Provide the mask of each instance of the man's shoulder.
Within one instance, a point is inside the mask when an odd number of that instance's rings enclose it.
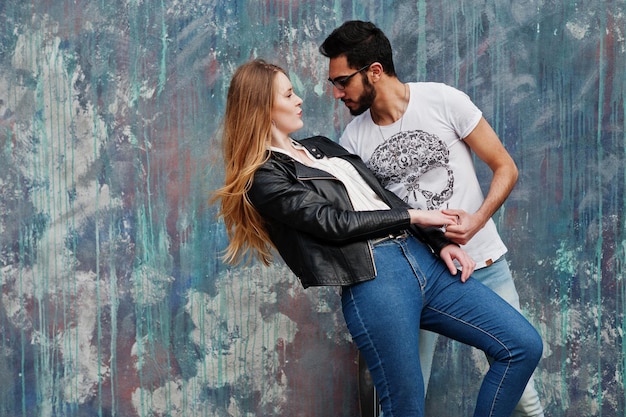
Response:
[[[449,93],[459,92],[463,92],[457,88],[445,83],[441,82],[414,82],[409,84],[413,92],[417,92],[424,95],[426,97],[434,97],[429,94],[436,93],[440,93],[444,92]]]

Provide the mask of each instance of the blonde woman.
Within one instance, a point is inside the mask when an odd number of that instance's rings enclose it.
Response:
[[[460,247],[447,240],[439,228],[456,223],[456,218],[440,212],[410,209],[404,202],[383,188],[359,159],[329,139],[319,136],[297,141],[290,136],[302,127],[302,101],[295,93],[286,73],[279,67],[258,59],[240,66],[233,76],[227,98],[223,135],[225,184],[214,197],[221,200],[221,211],[230,238],[224,260],[235,265],[251,254],[268,265],[275,249],[305,287],[334,285],[341,287],[342,309],[347,326],[373,377],[385,417],[424,416],[424,389],[419,358],[419,331],[421,327],[477,347],[495,359],[484,379],[478,398],[475,416],[510,416],[541,356],[543,343],[537,332],[519,313],[482,284],[470,278],[475,264]],[[463,268],[458,272],[454,260]]]

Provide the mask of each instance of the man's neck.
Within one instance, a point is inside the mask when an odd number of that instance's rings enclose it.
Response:
[[[370,109],[373,121],[377,124],[383,126],[391,124],[395,122],[401,118],[406,110],[410,98],[409,85],[402,83],[397,77],[383,79],[376,84],[376,97]]]

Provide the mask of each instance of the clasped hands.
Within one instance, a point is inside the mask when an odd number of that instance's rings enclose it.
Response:
[[[427,227],[432,226],[441,228],[448,238],[458,244],[451,244],[444,247],[439,254],[440,257],[444,262],[452,275],[456,275],[459,269],[454,261],[456,260],[460,266],[461,272],[461,281],[466,282],[474,271],[476,264],[474,260],[459,246],[457,241],[448,235],[455,233],[455,228],[461,226],[464,218],[467,213],[461,210],[446,210],[442,211],[436,210],[424,210],[410,209],[409,212],[412,224],[416,224]]]

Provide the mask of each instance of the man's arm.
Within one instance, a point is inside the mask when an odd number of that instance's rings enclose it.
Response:
[[[452,214],[458,216],[459,224],[447,226],[446,237],[459,244],[466,244],[486,223],[501,206],[509,195],[518,179],[518,170],[515,163],[490,125],[483,117],[474,129],[464,140],[478,158],[487,164],[493,173],[493,177],[487,194],[483,203],[475,213],[470,213],[457,209],[443,210],[447,214]]]

